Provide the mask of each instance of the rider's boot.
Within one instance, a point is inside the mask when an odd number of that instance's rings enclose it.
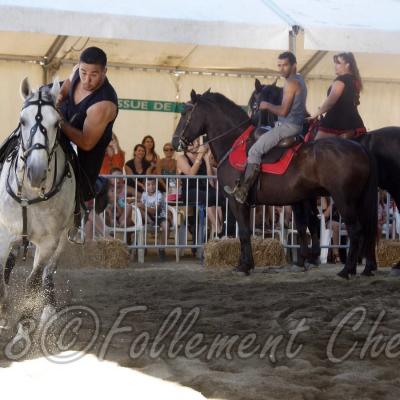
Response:
[[[245,171],[241,178],[239,183],[235,187],[225,186],[224,189],[226,193],[234,197],[239,203],[244,204],[248,196],[248,192],[258,177],[260,170],[260,165],[258,164],[248,163]]]
[[[73,243],[83,245],[85,242],[85,237],[84,232],[81,227],[81,207],[78,199],[78,201],[75,205],[74,216],[74,225],[69,229],[68,234],[68,240]]]
[[[75,153],[74,154],[70,153],[69,160],[74,172],[76,183],[75,201],[74,218],[74,225],[69,229],[68,234],[68,240],[73,243],[82,245],[85,241],[85,237],[84,232],[81,228],[81,221],[82,217],[81,208],[80,183],[80,179],[79,168],[77,157]]]

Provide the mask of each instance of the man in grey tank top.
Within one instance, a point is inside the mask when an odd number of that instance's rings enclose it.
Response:
[[[249,190],[256,180],[259,174],[262,156],[275,146],[284,138],[298,134],[302,132],[303,123],[306,116],[306,105],[307,89],[304,81],[301,75],[296,73],[297,63],[295,55],[290,52],[284,52],[278,56],[278,68],[282,77],[287,80],[283,89],[283,97],[281,105],[274,105],[263,100],[260,105],[260,109],[267,110],[278,116],[278,121],[274,128],[268,132],[264,133],[253,145],[249,151],[246,169],[241,178],[240,183],[233,188],[226,186],[224,188],[227,193],[235,197],[237,201],[243,204],[247,198]]]

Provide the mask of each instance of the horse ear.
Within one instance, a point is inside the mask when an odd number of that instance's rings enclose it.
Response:
[[[257,77],[255,80],[255,89],[257,93],[261,92],[262,88],[262,85],[259,79]]]
[[[272,86],[276,86],[277,84],[277,82],[279,78],[277,77],[271,85]]]
[[[28,79],[28,77],[25,77],[22,81],[20,87],[20,94],[23,100],[24,100],[29,97],[32,93],[32,92]]]
[[[50,93],[54,99],[58,99],[57,98],[60,92],[60,85],[58,77],[56,77],[53,82],[52,89],[51,87]]]
[[[191,100],[193,104],[197,101],[197,95],[194,89],[193,88],[190,94],[191,96]]]
[[[204,92],[203,95],[209,94],[211,90],[211,88],[210,88]]]

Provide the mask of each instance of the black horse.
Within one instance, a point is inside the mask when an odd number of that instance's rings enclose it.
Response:
[[[339,276],[346,278],[351,274],[356,274],[356,267],[359,251],[366,256],[367,261],[363,274],[370,275],[376,267],[375,248],[377,220],[377,192],[375,168],[368,152],[361,146],[354,142],[335,139],[328,139],[323,141],[306,143],[298,150],[285,174],[280,176],[265,173],[261,174],[259,181],[254,187],[250,196],[253,204],[285,205],[321,195],[331,195],[346,224],[350,240],[350,248],[346,263]],[[190,102],[186,103],[172,140],[173,146],[186,148],[195,138],[207,133],[212,152],[219,165],[217,174],[220,187],[234,186],[241,173],[230,166],[226,156],[232,148],[233,143],[251,124],[249,117],[240,107],[219,93],[206,92],[202,95],[198,95],[192,89]],[[254,267],[250,238],[250,205],[237,203],[234,198],[230,198],[229,205],[238,222],[241,251],[239,265],[235,270],[249,274]]]

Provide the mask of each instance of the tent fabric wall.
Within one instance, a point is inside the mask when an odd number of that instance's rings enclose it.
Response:
[[[0,121],[3,123],[0,131],[0,141],[7,137],[10,132],[13,131],[18,124],[19,120],[19,113],[23,103],[20,93],[20,85],[22,80],[27,76],[32,87],[37,87],[41,84],[42,76],[42,72],[40,67],[36,65],[17,62],[0,62],[0,91],[1,95],[0,102]]]
[[[109,68],[108,77],[115,87],[120,98],[185,102],[190,99],[190,92],[192,88],[201,93],[210,88],[225,95],[240,105],[246,105],[249,97],[254,87],[254,78],[233,76],[220,76],[197,74],[172,74],[167,72],[135,71],[130,71],[126,69]],[[158,151],[162,155],[162,146],[165,142],[169,141],[181,114],[169,112],[160,112],[121,110],[115,124],[115,131],[120,139],[121,145],[129,157],[134,145],[140,142],[145,134],[150,134],[155,137]],[[42,68],[38,65],[16,62],[0,62],[1,86],[3,96],[0,105],[0,117],[3,124],[0,136],[1,141],[14,129],[18,122],[19,111],[22,103],[19,93],[20,82],[27,75],[33,87],[38,87],[41,83]],[[361,98],[360,112],[368,129],[372,130],[383,126],[400,125],[400,84],[396,83],[374,82],[365,82]],[[321,103],[325,97],[327,89],[331,83],[331,79],[320,79],[308,78],[307,82],[308,88],[308,99],[307,106],[310,111],[314,111]],[[72,66],[63,66],[57,74],[61,80],[68,77],[71,71]],[[260,79],[265,83],[271,82],[271,79]],[[283,86],[283,80],[279,79],[278,84]]]

